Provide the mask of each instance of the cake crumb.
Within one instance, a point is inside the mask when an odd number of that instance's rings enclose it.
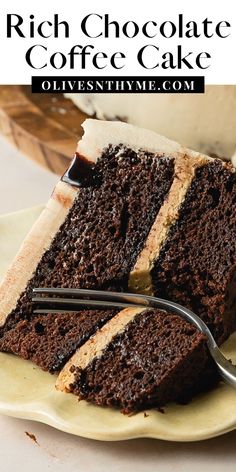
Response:
[[[144,418],[145,418],[149,417],[149,413],[148,415],[145,411],[144,414]]]
[[[121,410],[121,413],[127,414],[128,417],[132,417],[136,415],[137,415],[138,411],[132,411],[128,413],[124,410]]]
[[[34,434],[27,431],[25,431],[26,436],[27,436],[38,445],[39,445],[39,444],[35,435]]]
[[[164,408],[160,407],[158,407],[157,410],[159,413],[165,414],[165,412]]]

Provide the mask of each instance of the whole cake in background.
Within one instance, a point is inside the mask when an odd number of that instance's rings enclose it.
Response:
[[[72,166],[56,187],[46,208],[28,236],[0,288],[0,349],[30,360],[51,373],[61,371],[57,383],[59,389],[75,393],[81,398],[98,404],[118,407],[125,412],[162,405],[169,401],[183,401],[214,384],[218,377],[207,350],[205,338],[196,329],[175,315],[157,310],[82,310],[77,313],[56,314],[34,314],[31,299],[33,287],[69,287],[138,292],[155,295],[181,303],[196,312],[209,326],[218,343],[222,343],[234,331],[236,324],[236,173],[231,164],[187,149],[153,132],[120,122],[105,122],[87,119],[84,125],[85,134],[79,143]]]
[[[77,93],[65,94],[65,96],[73,101],[76,106],[91,116],[95,116],[100,119],[113,120],[120,120],[155,131],[181,143],[185,146],[204,153],[230,159],[236,152],[236,85],[213,85],[205,87],[205,94],[125,94]]]

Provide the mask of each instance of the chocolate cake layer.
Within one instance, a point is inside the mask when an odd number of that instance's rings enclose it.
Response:
[[[172,227],[156,261],[152,271],[153,290],[155,294],[180,303],[190,308],[202,318],[208,325],[220,344],[234,330],[236,321],[236,174],[230,165],[225,165],[219,160],[215,160],[198,169],[181,206],[178,219]]]
[[[77,196],[68,214],[47,251],[43,255],[34,274],[20,298],[15,309],[10,313],[0,332],[0,349],[32,360],[42,368],[51,372],[59,370],[78,347],[100,326],[112,315],[97,312],[92,314],[83,312],[78,314],[65,316],[52,314],[33,316],[31,299],[33,287],[55,287],[96,288],[124,290],[127,286],[129,273],[144,243],[157,214],[169,190],[173,179],[174,167],[173,159],[142,152],[136,152],[123,146],[110,146],[104,152],[93,168],[89,165],[87,175],[83,175],[83,181]]]
[[[63,226],[62,226],[48,252],[44,255],[40,267],[45,279],[53,286],[65,286],[87,288],[109,288],[124,289],[127,285],[128,276],[144,244],[148,234],[173,181],[174,171],[174,159],[156,156],[152,154],[141,152],[137,153],[125,147],[120,146],[110,147],[105,150],[93,169],[93,173],[89,172],[87,180],[83,179],[84,188],[80,188],[78,196]]]
[[[3,336],[0,343],[2,351],[14,353],[25,359],[29,359],[39,366],[43,369],[52,373],[59,371],[62,367],[69,359],[76,349],[82,345],[106,322],[117,312],[109,310],[100,311],[90,310],[86,310],[76,313],[72,313],[42,314],[32,315],[32,308],[27,309],[24,305],[22,310],[9,317],[6,323]]]
[[[123,316],[122,312],[107,324],[105,328],[109,333],[109,326],[114,325],[115,318],[117,318],[117,332],[110,341],[108,335],[108,342],[101,352],[98,347],[102,336],[104,336],[103,329],[94,336],[93,343],[94,356],[91,360],[89,353],[91,342],[86,343],[81,350],[81,356],[79,350],[75,358],[70,361],[70,374],[66,383],[67,389],[83,399],[101,406],[116,407],[127,413],[144,409],[162,406],[171,401],[184,402],[188,401],[194,394],[212,386],[218,377],[207,349],[205,337],[194,327],[177,316],[160,310],[149,309],[137,314],[127,322],[126,326],[119,330],[118,319]],[[60,387],[60,380],[66,374],[61,372],[58,383]],[[86,366],[84,352],[90,360]]]

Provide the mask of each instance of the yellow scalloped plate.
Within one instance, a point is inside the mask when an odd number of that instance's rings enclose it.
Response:
[[[31,363],[10,355],[0,353],[0,412],[11,416],[43,422],[65,432],[89,438],[100,440],[120,440],[144,437],[149,437],[174,441],[195,441],[210,438],[232,430],[236,428],[236,391],[222,383],[211,392],[197,396],[192,402],[184,406],[172,404],[167,406],[162,413],[154,410],[140,413],[129,417],[114,410],[96,407],[88,404],[84,401],[80,402],[72,395],[60,393],[55,390],[55,377],[42,371]],[[20,244],[30,227],[41,211],[41,207],[0,217],[0,277],[2,277],[8,265],[18,249]],[[236,363],[236,332],[224,346],[224,353]]]

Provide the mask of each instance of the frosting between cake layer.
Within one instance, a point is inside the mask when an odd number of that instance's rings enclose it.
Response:
[[[149,234],[144,247],[139,256],[133,269],[130,274],[129,281],[129,287],[131,292],[140,292],[149,295],[154,295],[152,287],[151,271],[158,256],[164,242],[172,225],[176,222],[181,204],[184,199],[194,177],[196,169],[207,163],[208,158],[203,155],[191,160],[187,155],[180,155],[175,158],[175,170],[174,179],[168,195],[165,200],[158,214]]]
[[[76,352],[71,358],[59,374],[56,384],[57,390],[70,392],[70,386],[73,382],[75,377],[74,372],[71,371],[72,366],[78,367],[84,370],[95,357],[100,357],[105,349],[112,340],[116,334],[120,333],[124,330],[128,323],[134,319],[136,315],[146,310],[145,309],[136,307],[138,308],[127,308],[123,310],[116,315],[108,322],[91,338],[80,348]]]

